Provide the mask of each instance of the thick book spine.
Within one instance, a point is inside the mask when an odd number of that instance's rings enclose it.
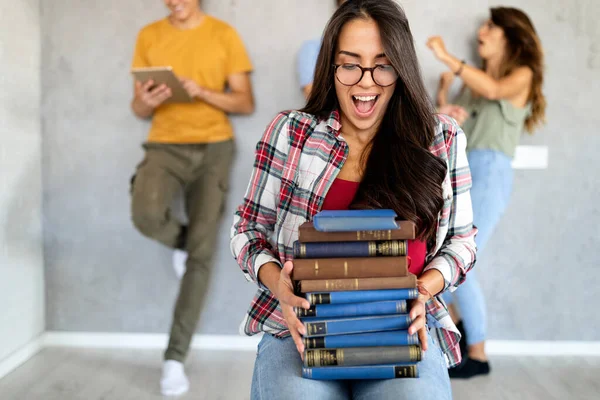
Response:
[[[363,218],[367,217],[380,218],[395,218],[397,215],[395,211],[391,209],[350,209],[348,210],[323,210],[318,212],[315,216],[315,218],[332,218],[336,219],[343,218]]]
[[[415,345],[411,346],[375,347],[340,348],[338,349],[316,349],[304,350],[304,367],[350,366],[389,364],[412,363],[421,361],[422,354],[420,346]]]
[[[300,259],[294,260],[294,267],[292,273],[292,279],[297,280],[326,279],[354,278],[393,277],[408,276],[408,264],[407,257],[403,256],[401,257],[386,257],[374,258],[370,257],[352,258],[333,258],[311,259]]]
[[[396,216],[396,212],[391,209],[354,209],[352,210],[324,210],[317,213],[313,218],[313,222],[316,229],[320,231],[343,231],[370,230],[393,229],[397,227],[395,220]]]
[[[315,229],[321,232],[347,232],[377,230],[382,230],[397,229],[397,224],[394,217],[352,217],[320,218],[317,214],[314,218],[313,222]]]
[[[417,333],[411,335],[405,330],[400,331],[393,331],[366,333],[309,338],[303,338],[304,345],[307,349],[328,348],[344,348],[365,347],[388,346],[406,346],[420,344]]]
[[[399,315],[338,319],[322,320],[314,322],[305,322],[305,326],[306,332],[305,337],[309,338],[330,335],[337,335],[357,333],[396,330],[404,330],[408,328],[411,322],[410,316],[404,313]]]
[[[409,221],[396,221],[398,228],[385,230],[358,231],[350,232],[321,232],[316,230],[311,222],[305,222],[299,228],[299,241],[302,243],[317,242],[338,242],[377,241],[402,240],[415,239],[416,235],[416,227],[414,223]]]
[[[386,301],[391,300],[409,300],[417,298],[419,293],[417,288],[413,288],[411,289],[399,289],[377,290],[354,291],[323,293],[307,293],[306,297],[311,305],[326,304],[342,304],[366,302]]]
[[[313,280],[301,280],[296,282],[299,293],[322,292],[330,292],[366,290],[391,289],[410,289],[416,287],[416,275],[409,274],[408,276],[403,277],[368,278]]]
[[[307,258],[342,258],[365,257],[388,257],[403,256],[407,255],[407,241],[403,240],[394,240],[392,241],[378,241],[356,242],[326,242],[304,243],[297,241],[293,245],[294,253],[294,259]]]
[[[339,367],[302,368],[302,374],[303,378],[317,380],[353,380],[376,379],[418,378],[418,372],[417,365],[372,365],[374,366]]]
[[[406,300],[398,300],[396,301],[370,302],[366,303],[340,304],[326,304],[311,306],[309,309],[297,308],[295,310],[298,317],[303,318],[317,317],[321,318],[344,317],[367,316],[399,314],[404,314],[408,313]]]

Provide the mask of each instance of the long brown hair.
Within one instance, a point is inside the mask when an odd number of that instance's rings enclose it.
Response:
[[[367,208],[389,208],[395,210],[399,217],[416,223],[420,238],[431,239],[435,235],[438,215],[443,206],[442,184],[447,171],[447,165],[428,150],[434,139],[436,123],[434,108],[424,86],[408,21],[402,9],[392,0],[350,0],[343,4],[331,18],[325,30],[317,63],[313,87],[306,106],[302,111],[325,118],[334,110],[340,109],[334,85],[334,65],[340,32],[345,24],[357,18],[370,19],[377,23],[386,56],[399,75],[393,94],[378,130],[364,155],[365,162],[363,177],[354,203]]]
[[[544,55],[540,39],[529,17],[520,9],[506,7],[491,8],[491,22],[502,29],[507,41],[507,51],[501,72],[501,76],[509,75],[516,67],[527,66],[533,71],[533,77],[528,100],[532,107],[531,115],[525,120],[525,128],[531,134],[537,127],[545,122],[546,99],[542,91],[544,72]]]

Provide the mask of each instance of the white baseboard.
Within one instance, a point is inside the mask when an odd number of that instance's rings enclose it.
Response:
[[[166,334],[89,333],[81,332],[46,332],[43,336],[43,346],[54,347],[118,348],[162,349],[166,347],[168,339]],[[600,356],[600,342],[552,341],[508,341],[493,340],[486,342],[487,352],[491,355],[549,356]],[[195,335],[192,344],[192,348],[197,349],[210,350],[255,351],[258,343],[261,339],[259,335],[252,337],[247,337],[235,335]]]
[[[8,374],[46,347],[99,348],[160,349],[165,349],[169,337],[165,334],[123,333],[60,332],[46,332],[0,362],[0,379]],[[575,341],[511,341],[491,340],[486,342],[486,350],[490,356],[575,356],[600,357],[600,341],[579,342]],[[192,344],[192,349],[230,351],[256,351],[256,347],[261,338],[260,335],[249,337],[234,335],[195,335]]]
[[[43,337],[43,343],[46,347],[115,348],[163,349],[167,346],[168,340],[168,334],[124,333],[58,332],[46,332]],[[261,338],[259,335],[251,337],[247,337],[235,335],[194,335],[191,346],[193,349],[212,350],[249,351],[256,351],[257,345]]]
[[[583,356],[596,357],[600,356],[600,341],[513,341],[491,340],[486,342],[486,350],[489,355],[508,355],[531,356]]]
[[[43,348],[43,344],[40,336],[34,339],[27,344],[11,354],[3,360],[0,360],[0,379],[7,375],[14,370],[27,361],[36,354]]]

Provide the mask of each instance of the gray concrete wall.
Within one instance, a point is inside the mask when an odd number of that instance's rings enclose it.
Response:
[[[149,128],[130,114],[131,82],[128,69],[137,31],[143,25],[166,14],[161,1],[56,1],[44,3],[42,12],[43,46],[44,201],[46,270],[48,286],[47,309],[48,329],[74,331],[167,332],[177,285],[170,264],[170,252],[138,235],[129,221],[128,179],[142,154],[139,146]],[[524,0],[517,4],[530,14],[538,29],[547,52],[548,73],[545,91],[549,101],[548,125],[525,143],[550,147],[550,169],[539,171],[517,171],[513,198],[507,214],[478,266],[490,303],[490,336],[495,339],[545,339],[600,340],[596,330],[571,328],[600,323],[600,317],[583,312],[600,277],[597,269],[598,221],[596,161],[598,114],[591,108],[600,94],[598,85],[600,36],[595,23],[599,3],[594,0]],[[222,227],[208,301],[198,331],[202,333],[234,334],[256,288],[246,282],[228,251],[228,232],[234,207],[241,201],[248,180],[254,145],[276,111],[302,106],[302,98],[295,79],[295,54],[304,39],[318,38],[334,4],[320,0],[236,0],[232,1],[204,0],[206,11],[233,24],[243,37],[255,65],[253,80],[258,107],[254,116],[233,118],[239,145],[226,217]],[[424,46],[428,35],[443,34],[451,51],[473,61],[473,39],[479,23],[486,17],[491,1],[406,0],[403,4],[410,20],[428,88],[433,93],[442,67]]]
[[[41,133],[39,113],[40,93],[40,54],[39,5],[37,0],[10,1],[0,0],[0,305],[0,361],[39,335],[44,330],[44,292],[41,226],[42,222],[41,211]]]

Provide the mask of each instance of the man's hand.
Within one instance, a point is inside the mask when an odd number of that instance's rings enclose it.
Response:
[[[181,82],[184,88],[191,97],[198,100],[205,100],[209,90],[206,89],[199,86],[196,82],[191,79],[187,78],[180,78],[180,82]]]
[[[159,106],[165,101],[173,95],[170,88],[163,84],[156,86],[152,80],[149,81],[142,83],[138,81],[135,82],[135,97],[134,101],[138,101],[144,106],[153,110]]]

